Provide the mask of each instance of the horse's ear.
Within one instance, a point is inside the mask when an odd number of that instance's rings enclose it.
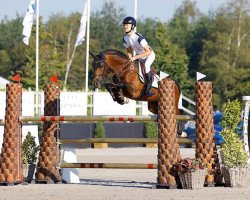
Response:
[[[100,52],[100,58],[103,60],[105,60],[105,56],[103,52]]]
[[[90,56],[94,58],[95,57],[93,53],[89,51],[89,54],[92,55]]]

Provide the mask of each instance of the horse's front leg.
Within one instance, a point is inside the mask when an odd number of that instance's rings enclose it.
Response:
[[[125,100],[123,93],[121,88],[120,87],[117,91],[117,102],[122,105],[126,103]]]
[[[104,85],[107,90],[110,94],[113,99],[113,101],[118,101],[116,99],[116,95],[114,94],[114,90],[112,85],[107,83],[107,84]]]
[[[117,101],[119,104],[124,105],[122,104],[126,103],[122,92],[122,89],[119,87],[115,87],[114,85],[110,84],[106,83],[108,84],[105,84],[105,88],[108,90],[114,101]]]

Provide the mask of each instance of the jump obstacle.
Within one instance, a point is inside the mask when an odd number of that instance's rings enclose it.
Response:
[[[190,120],[190,117],[184,116],[177,116],[175,112],[174,82],[164,79],[159,81],[158,124],[158,164],[104,163],[61,163],[60,143],[71,142],[60,140],[60,122],[65,121],[121,121],[156,121],[156,116],[150,117],[120,117],[114,116],[90,117],[84,116],[80,117],[76,120],[75,116],[60,116],[60,91],[57,84],[49,84],[45,85],[45,105],[44,112],[45,116],[35,117],[25,117],[21,115],[22,111],[22,85],[18,83],[7,84],[6,91],[6,111],[4,131],[4,137],[0,159],[0,184],[17,184],[23,182],[22,163],[22,121],[39,121],[43,122],[43,130],[44,132],[37,165],[36,182],[41,183],[51,181],[55,183],[62,181],[61,177],[60,168],[96,168],[157,169],[158,174],[157,183],[158,187],[175,187],[180,184],[176,175],[171,169],[174,164],[181,158],[178,144],[176,120]],[[207,163],[208,173],[206,183],[211,185],[215,183],[219,180],[220,175],[215,172],[214,168],[219,166],[218,157],[216,147],[214,140],[213,115],[212,96],[212,82],[196,82],[196,133],[196,157],[201,159]],[[86,139],[82,141],[76,141],[72,140],[72,142],[95,142],[94,139]],[[129,139],[122,142],[130,143]],[[121,142],[114,139],[113,142]],[[135,142],[141,142],[146,143],[143,140]]]

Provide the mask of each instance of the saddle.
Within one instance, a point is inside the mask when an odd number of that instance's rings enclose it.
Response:
[[[145,82],[146,78],[145,64],[146,63],[140,60],[137,61],[138,69],[139,69],[138,71],[139,75],[138,73],[139,77],[141,75],[143,76],[144,83],[146,84],[146,80]],[[151,71],[150,69],[152,77],[152,83],[154,80],[154,76],[156,73],[156,71],[154,67],[152,65],[151,67]],[[140,73],[141,70],[141,74]]]
[[[144,82],[144,86],[141,93],[141,97],[143,95],[151,96],[154,95],[154,92],[151,91],[151,87],[152,87],[154,80],[154,76],[156,71],[152,66],[150,71],[151,72],[147,74],[145,70],[145,62],[144,62],[140,60],[139,59],[137,63],[138,67],[138,73],[140,74],[138,74],[141,81]],[[141,79],[143,76],[143,80]]]

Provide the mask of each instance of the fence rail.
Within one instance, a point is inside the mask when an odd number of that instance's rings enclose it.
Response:
[[[64,121],[77,122],[93,122],[97,121],[104,122],[133,122],[152,121],[157,121],[157,115],[147,115],[143,116],[21,116],[19,119],[26,122],[28,121],[33,122],[52,121],[56,121],[60,122]],[[185,121],[189,120],[193,120],[194,118],[190,116],[186,115],[176,115],[176,120]]]
[[[153,143],[157,144],[158,143],[158,139],[156,138],[87,138],[83,139],[59,139],[59,142],[62,144],[68,144],[73,143],[75,144],[84,143],[82,144],[87,143],[133,143],[131,144],[137,143],[135,144],[142,143]],[[181,144],[192,144],[192,140],[191,140],[187,138],[178,138],[178,143]]]

